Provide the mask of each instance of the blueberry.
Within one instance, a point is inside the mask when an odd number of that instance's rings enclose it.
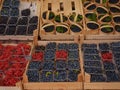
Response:
[[[95,44],[82,44],[82,48],[86,48],[93,49],[97,49],[97,45]]]
[[[114,82],[119,81],[120,81],[120,78],[118,74],[114,71],[106,71],[107,80],[108,82],[113,81],[111,82],[116,81]]]
[[[80,62],[78,61],[68,61],[68,69],[71,70],[80,70]]]
[[[52,43],[48,43],[46,46],[46,49],[56,49],[56,43],[54,42],[50,42]]]
[[[98,74],[99,75],[95,74],[91,74],[91,81],[94,82],[102,82],[106,81],[105,77],[101,74],[100,75]]]
[[[44,59],[46,60],[50,60],[54,61],[55,57],[55,51],[53,50],[46,50],[45,52]]]
[[[18,25],[27,25],[28,23],[28,17],[20,17],[18,23]]]
[[[44,82],[53,82],[53,72],[51,71],[42,71],[41,76],[41,81]]]
[[[120,47],[112,47],[112,52],[115,53],[119,53],[120,51]]]
[[[101,59],[102,58],[98,55],[84,55],[84,60],[87,61],[100,61]]]
[[[24,16],[30,16],[31,11],[29,10],[31,9],[25,9],[21,11],[21,15]]]
[[[68,46],[69,50],[78,50],[79,47],[77,43],[70,43]]]
[[[56,70],[66,70],[67,68],[67,66],[66,61],[62,60],[58,60],[60,61],[56,60]]]
[[[9,7],[11,2],[11,0],[4,0],[3,5],[3,7]]]
[[[27,27],[28,26],[18,26],[17,28],[16,35],[26,35]]]
[[[84,49],[84,54],[92,54],[90,55],[94,54],[98,54],[100,52],[96,49]]]
[[[41,62],[37,61],[31,61],[29,64],[28,69],[35,69],[40,70],[41,68]]]
[[[9,16],[10,9],[8,8],[10,7],[3,7],[1,10],[1,15],[5,16]]]
[[[34,30],[38,29],[37,28],[37,25],[29,25],[28,28],[28,33],[29,35],[33,35]]]
[[[15,25],[10,25],[12,26],[8,26],[6,31],[6,35],[15,35],[16,27]]]
[[[51,71],[54,70],[54,62],[52,61],[44,61],[43,64],[43,70],[49,71],[48,70],[50,71],[51,69]]]
[[[68,48],[68,44],[64,43],[59,43],[58,46],[58,50],[67,50]]]
[[[107,70],[115,70],[115,67],[113,63],[109,62],[105,62],[103,63],[104,65],[104,69]]]
[[[8,20],[8,16],[0,16],[0,24],[7,24]]]
[[[92,4],[88,6],[87,9],[88,10],[92,10],[96,9],[96,4]]]
[[[72,70],[68,71],[68,81],[73,82],[73,81],[77,81],[78,80],[78,76],[80,72],[77,70]]]
[[[38,16],[34,16],[31,18],[30,19],[29,23],[32,24],[38,24]]]
[[[83,67],[85,68],[85,72],[92,74],[101,74],[102,72],[102,68],[89,67]]]
[[[115,62],[117,66],[120,66],[120,58],[116,59],[115,58]]]
[[[120,57],[120,53],[114,53],[114,57],[115,59],[119,59]]]
[[[12,0],[11,5],[11,7],[19,7],[20,3],[20,1],[18,0]]]
[[[99,45],[99,49],[103,51],[106,51],[110,49],[109,44],[107,43],[100,43]]]
[[[102,67],[102,65],[100,61],[84,61],[84,66],[87,67],[87,66],[90,67],[98,67],[96,68],[100,67],[98,68]]]
[[[110,47],[120,47],[120,42],[113,42],[109,44],[112,46]]]
[[[18,20],[18,17],[10,17],[8,23],[9,24],[16,24]]]
[[[79,51],[69,51],[68,54],[69,61],[70,59],[73,60],[79,60]]]
[[[39,74],[38,70],[27,70],[28,81],[31,82],[39,82],[40,81],[39,78]]]
[[[63,70],[58,70],[54,72],[54,81],[57,82],[63,82],[67,81],[67,72]]]
[[[12,8],[10,12],[10,16],[19,16],[19,9],[17,8]]]

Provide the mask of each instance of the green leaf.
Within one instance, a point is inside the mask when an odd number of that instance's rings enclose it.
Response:
[[[47,72],[46,75],[47,78],[51,73],[52,72]]]

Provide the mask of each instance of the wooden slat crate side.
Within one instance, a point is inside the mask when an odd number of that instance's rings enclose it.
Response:
[[[32,82],[30,82],[29,83],[28,78],[26,74],[29,63],[28,63],[26,67],[26,69],[23,76],[23,86],[25,90],[56,90],[60,89],[67,90],[83,90],[83,77],[81,73],[78,75],[78,81],[76,82],[34,82],[36,83]],[[38,41],[37,45],[41,45],[45,46],[46,44],[50,42],[63,43],[76,43],[73,41]],[[35,45],[33,45],[33,49],[34,49]],[[33,51],[34,53],[34,50],[32,50]],[[81,65],[81,60],[80,63]]]
[[[0,86],[0,90],[23,90],[22,82],[21,81],[17,83],[16,82],[16,86]]]
[[[91,78],[90,74],[89,74],[84,71],[83,70],[83,76],[84,86],[84,90],[120,90],[120,82],[91,82],[90,79]],[[94,44],[92,43],[96,44],[100,43],[104,43],[109,42],[107,43],[114,42],[119,42],[120,40],[84,40],[81,44],[85,43],[86,44]],[[83,66],[84,64],[84,60],[83,62],[84,58],[83,60],[83,54],[81,50],[81,55],[82,59],[81,57],[82,61]],[[84,68],[82,69],[84,70]]]
[[[42,40],[70,40],[74,38],[74,36],[79,35],[77,36],[81,35],[81,33],[77,34],[77,32],[75,35],[75,32],[72,36],[72,33],[60,35],[53,34],[51,35],[45,34],[45,32],[43,32],[42,27],[43,22],[42,15],[44,11],[48,11],[48,3],[51,3],[51,11],[55,12],[55,15],[57,15],[61,13],[64,13],[64,15],[68,16],[72,13],[75,12],[80,14],[83,15],[83,27],[82,34],[86,33],[84,31],[85,24],[84,21],[84,16],[83,12],[82,1],[80,0],[41,0],[41,9],[40,18],[41,16],[40,21],[40,30],[39,34],[40,34]],[[64,7],[63,11],[60,11],[60,3],[63,3],[63,9]],[[75,10],[72,10],[72,2],[76,3],[75,4]]]

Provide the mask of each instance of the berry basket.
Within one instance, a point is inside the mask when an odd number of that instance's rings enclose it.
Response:
[[[73,65],[68,63],[68,59],[69,55],[67,55],[67,59],[65,58],[64,57],[66,57],[66,53],[64,52],[62,52],[62,56],[65,56],[63,57],[61,57],[61,54],[55,53],[57,49],[58,50],[63,50],[68,49],[67,46],[68,45],[69,45],[69,49],[73,50],[73,51],[77,49],[78,51],[79,44],[78,44],[73,41],[61,41],[63,42],[57,41],[38,41],[37,45],[35,47],[34,45],[33,53],[31,54],[42,52],[44,53],[43,56],[40,55],[36,62],[33,58],[30,62],[29,62],[26,68],[26,70],[23,76],[23,85],[24,89],[29,90],[34,90],[38,89],[47,90],[53,89],[54,90],[58,89],[69,90],[83,90],[82,73],[81,75],[82,70],[80,68],[81,66],[81,63],[80,58],[78,55],[78,60],[72,59],[74,60],[69,60],[71,62],[75,62]],[[74,49],[72,48],[71,44],[75,44]],[[75,66],[77,61],[78,66],[79,64],[80,66],[74,67],[74,64]],[[70,73],[71,74],[74,75],[71,77]],[[73,76],[75,78],[72,78]],[[73,52],[72,54],[74,54]],[[74,57],[74,55],[72,56]],[[69,80],[68,78],[69,76]],[[35,56],[34,57],[35,59]],[[41,58],[42,57],[44,58]],[[57,59],[58,58],[60,59]]]
[[[84,90],[108,90],[112,89],[115,90],[120,89],[119,83],[120,85],[120,80],[119,63],[120,61],[118,55],[119,57],[119,51],[118,53],[119,49],[118,49],[120,46],[120,41],[118,40],[100,40],[102,41],[94,40],[87,40],[83,41],[81,48],[82,61],[83,65],[84,72],[83,77],[84,75]]]
[[[40,1],[36,0],[37,1],[25,0],[18,0],[14,1],[10,0],[2,0],[1,8],[0,11],[1,11],[0,16],[0,40],[9,40],[7,39],[16,40],[33,40],[34,36],[33,33],[36,31],[34,30],[39,30],[39,22],[40,6]]]
[[[96,1],[98,0],[91,0],[89,1],[84,1],[83,4],[85,20],[86,25],[85,28],[86,31],[85,32],[86,39],[92,40],[92,39],[96,40],[95,39],[99,40],[99,39],[103,40],[101,39],[107,40],[116,39],[120,39],[119,34],[120,34],[119,32],[119,28],[118,30],[119,25],[116,25],[120,23],[119,22],[120,16],[119,18],[120,10],[120,6],[117,4],[115,3],[117,2],[119,3],[120,1],[118,0],[114,1],[110,0],[101,1],[103,0]],[[115,18],[117,20],[114,20],[114,16],[117,16],[115,15],[119,15]],[[110,5],[109,3],[114,3]],[[117,23],[114,22],[116,21]]]
[[[42,40],[67,40],[74,39],[74,36],[78,36],[82,34],[84,34],[84,19],[82,7],[82,1],[80,0],[55,0],[57,1],[53,0],[41,0],[41,11],[40,26],[40,30],[39,34],[40,34]]]
[[[0,80],[3,82],[0,82],[0,90],[23,90],[22,84],[21,79],[22,81],[22,76],[25,70],[25,68],[28,62],[29,58],[28,58],[31,52],[32,45],[31,44],[31,43],[22,44],[18,43],[2,43],[4,44],[0,44],[0,52],[1,50],[0,59],[0,75],[2,71],[2,73],[3,77],[1,78],[0,76]]]

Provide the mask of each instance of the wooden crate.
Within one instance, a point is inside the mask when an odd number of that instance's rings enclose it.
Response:
[[[16,86],[0,86],[0,90],[25,90],[23,89],[23,85],[22,81],[20,81],[16,83]],[[2,45],[7,46],[5,45],[10,45],[15,46],[20,43],[21,43],[23,42],[10,41],[5,41],[5,43],[4,41]],[[26,59],[30,59],[29,56],[30,56],[32,52],[32,47],[33,49],[32,44],[32,43],[28,41],[29,42],[26,41],[25,43],[31,46],[31,50],[30,54],[26,57]]]
[[[84,90],[120,90],[120,82],[91,82],[90,79],[91,78],[90,74],[89,74],[84,71],[83,72],[83,76],[84,86]],[[106,43],[107,41],[107,43],[114,42],[120,42],[120,40],[85,40],[81,43],[90,44]],[[81,57],[82,61],[81,59],[82,62],[82,65],[84,65],[84,62],[82,50],[81,53],[82,59]],[[83,67],[85,66],[82,66],[83,70],[85,69]]]
[[[29,7],[31,11],[31,16],[38,16],[38,22],[37,29],[35,30],[39,30],[39,25],[41,24],[39,24],[40,10],[40,1],[38,0],[20,0],[20,4],[21,2],[19,9],[20,11]],[[33,40],[33,36],[35,35],[0,35],[0,40]],[[5,0],[2,0],[1,6],[2,8],[3,1]],[[33,4],[31,8],[30,8],[30,6],[32,2],[32,4]],[[1,11],[1,7],[0,9]],[[20,14],[20,16],[21,16],[21,15]],[[6,31],[5,30],[5,32],[6,32]],[[16,32],[15,31],[15,33],[16,33]]]
[[[17,83],[16,82],[16,86],[7,86],[9,87],[4,86],[0,86],[0,90],[23,90],[22,82],[21,81]]]
[[[45,34],[45,30],[43,33],[42,26],[43,23],[42,18],[42,14],[44,11],[48,11],[49,9],[49,4],[51,4],[51,10],[49,10],[55,13],[55,15],[61,14],[65,14],[64,15],[68,16],[74,12],[79,14],[82,15],[83,15],[82,2],[81,0],[41,0],[41,5],[42,3],[41,8],[41,12],[40,16],[41,14],[40,18],[41,16],[40,21],[40,30],[39,34],[40,34],[42,40],[70,40],[74,38],[74,36],[78,36],[82,34],[79,33],[78,35],[77,33],[73,35],[70,33],[68,34],[58,35],[55,33],[51,35]],[[82,33],[84,33],[84,25],[85,27],[84,20],[84,15],[83,17],[83,28]],[[72,10],[72,3],[74,3],[74,8],[76,9]],[[63,9],[64,8],[63,10],[60,10],[61,4]]]
[[[27,64],[26,70],[23,76],[23,86],[25,90],[61,90],[59,89],[64,90],[83,90],[83,81],[82,83],[83,80],[81,72],[78,76],[78,81],[76,82],[34,82],[36,83],[32,82],[30,82],[29,83],[28,78],[26,74],[28,66]],[[37,41],[39,42],[35,45],[41,45],[45,46],[46,44],[50,42],[63,43],[74,43],[74,41]],[[81,61],[80,62],[81,64]],[[81,71],[82,73],[82,70]]]
[[[85,27],[85,39],[90,40],[100,40],[98,39],[105,40],[109,40],[114,39],[112,40],[116,39],[120,39],[119,35],[120,37],[120,33],[115,31],[115,28],[112,29],[114,29],[112,33],[105,33],[100,31],[100,29],[99,27],[96,31],[88,29],[86,24]],[[106,6],[103,4],[96,4],[95,1],[96,0],[92,0],[89,2],[95,3],[97,7],[98,6]],[[105,24],[110,24],[114,26],[113,18],[111,22],[112,23],[107,23]],[[99,24],[99,25],[103,24],[103,22],[102,24],[98,19],[97,21]],[[84,12],[84,17],[86,12],[84,9],[85,9],[83,6],[84,10],[83,8]],[[84,19],[85,21],[83,22],[87,23],[87,21],[88,20]],[[93,12],[96,13],[96,9],[92,11]],[[113,13],[109,12],[109,15],[113,15],[111,14]],[[110,6],[107,4],[106,4],[107,6],[106,7]],[[88,10],[87,12],[91,12],[91,11]],[[84,3],[86,0],[83,0]],[[108,11],[110,10],[108,9],[107,7]],[[85,18],[86,18],[86,17],[85,16]],[[100,24],[100,23],[101,23],[101,24]]]

